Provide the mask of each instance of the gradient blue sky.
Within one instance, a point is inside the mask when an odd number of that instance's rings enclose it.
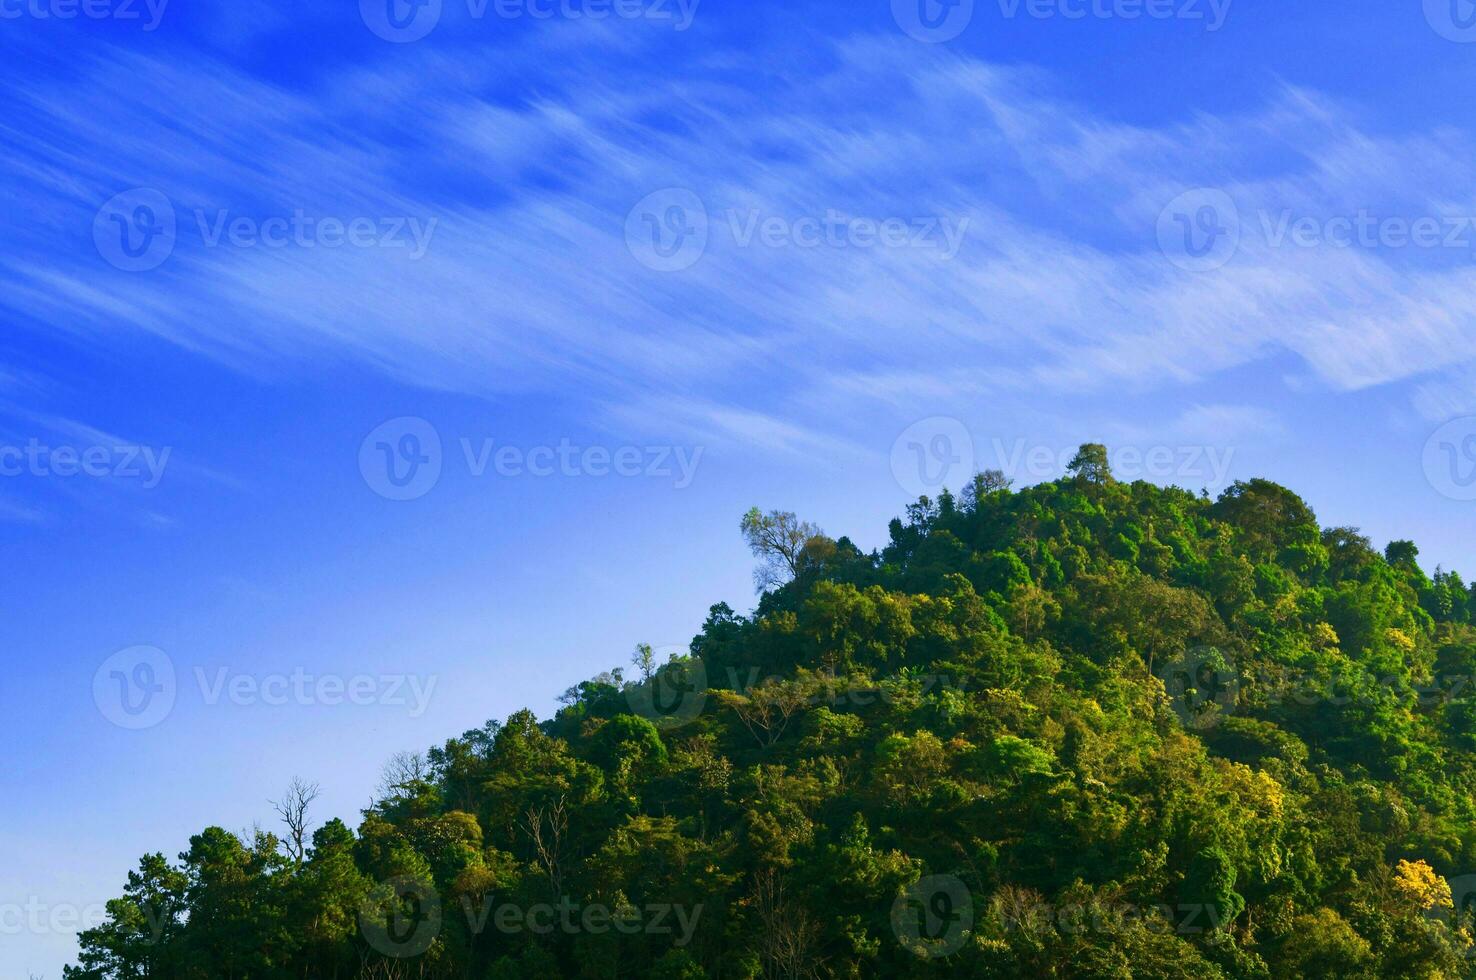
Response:
[[[1475,30],[1469,0],[1224,3],[1190,2],[1117,3],[976,1],[954,8],[945,39],[918,30],[905,2],[672,1],[642,19],[509,16],[448,0],[425,38],[397,44],[375,35],[376,2],[168,2],[154,28],[143,0],[89,0],[111,16],[62,18],[69,0],[0,0],[0,447],[107,451],[109,475],[64,475],[28,464],[0,479],[6,756],[0,779],[0,976],[58,975],[75,950],[67,915],[115,896],[141,853],[176,854],[201,827],[270,824],[269,800],[296,774],[324,784],[318,815],[357,816],[391,753],[425,746],[526,705],[546,715],[567,685],[627,660],[634,643],[684,644],[716,601],[752,607],[751,565],[735,525],[750,504],[790,508],[871,548],[918,487],[914,444],[954,487],[979,468],[1096,439],[1128,452],[1167,448],[1175,463],[1157,479],[1219,491],[1227,480],[1265,474],[1301,491],[1324,521],[1418,541],[1427,562],[1476,573],[1476,503],[1460,448],[1476,445]],[[400,705],[209,703],[195,677],[408,675],[437,685],[423,714]],[[497,447],[666,447],[701,455],[693,475],[474,475],[460,440]],[[218,220],[289,218],[296,213],[345,221],[409,218],[432,230],[425,248],[243,244],[208,234]],[[164,650],[179,677],[174,710],[144,731],[115,726],[93,693],[100,665],[135,644]],[[804,248],[744,236],[769,218],[780,236],[826,214],[964,230],[956,251],[852,237]],[[428,424],[442,440],[440,479],[413,500],[389,500],[372,468],[383,422],[388,443]],[[178,220],[172,251],[135,272],[106,241],[114,216],[162,198]],[[1358,218],[1438,224],[1441,244],[1411,245],[1394,228],[1352,243],[1321,233]],[[160,480],[118,473],[124,445],[170,452]],[[1173,239],[1181,216],[1197,229],[1240,229],[1198,260]],[[639,236],[702,225],[706,248],[672,238],[669,270]],[[1012,474],[1029,483],[1058,471],[1056,462]]]

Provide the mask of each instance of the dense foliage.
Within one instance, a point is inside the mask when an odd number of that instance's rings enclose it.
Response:
[[[1455,977],[1472,975],[1469,900],[1476,891],[1476,593],[1452,573],[1422,571],[1408,541],[1377,552],[1352,528],[1323,529],[1297,495],[1265,480],[1237,484],[1218,498],[1113,479],[1096,447],[1087,446],[1061,481],[1015,491],[997,474],[981,474],[963,495],[921,500],[891,524],[889,546],[869,555],[787,515],[750,512],[742,522],[768,588],[751,617],[716,605],[688,654],[664,665],[640,647],[631,680],[617,670],[572,688],[551,721],[521,712],[399,763],[356,831],[333,819],[304,839],[203,830],[174,864],[158,853],[143,859],[103,927],[85,933],[75,978],[475,977]]]

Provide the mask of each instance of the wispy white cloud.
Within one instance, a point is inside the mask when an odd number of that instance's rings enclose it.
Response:
[[[0,521],[21,524],[40,524],[46,522],[46,515],[40,510],[7,498],[0,495]]]
[[[1170,430],[1174,436],[1201,444],[1222,445],[1252,439],[1258,440],[1275,439],[1285,436],[1287,431],[1284,422],[1272,411],[1256,406],[1242,405],[1210,404],[1192,406],[1182,413]]]
[[[590,71],[589,50],[639,44],[610,34],[553,31],[499,63],[432,49],[389,52],[379,69],[348,69],[315,94],[290,93],[209,61],[173,65],[132,53],[94,57],[87,97],[25,93],[32,108],[3,159],[31,177],[29,193],[48,208],[25,260],[8,260],[18,285],[4,302],[100,339],[124,328],[147,330],[254,372],[321,355],[351,355],[409,382],[477,394],[577,387],[630,416],[649,406],[652,387],[668,393],[720,434],[784,447],[821,440],[837,451],[869,428],[866,410],[818,422],[812,410],[841,398],[890,416],[964,393],[1176,389],[1271,355],[1295,354],[1321,384],[1338,391],[1423,378],[1419,407],[1429,412],[1440,377],[1458,377],[1476,349],[1476,267],[1447,251],[1273,246],[1262,215],[1476,214],[1469,183],[1471,139],[1455,132],[1376,135],[1359,130],[1356,111],[1304,90],[1279,88],[1260,109],[1227,118],[1199,116],[1153,130],[1100,120],[1052,93],[1049,78],[887,39],[856,38],[833,46],[826,67],[781,76],[778,89],[753,95],[720,69],[675,81],[635,51],[626,71]],[[259,217],[289,214],[436,219],[427,254],[415,260],[402,248],[204,248],[194,211]],[[156,186],[174,201],[183,230],[176,252],[157,271],[131,275],[59,258],[47,241],[84,235],[100,202],[130,185]],[[959,253],[948,259],[935,248],[744,246],[739,239],[752,216],[790,220],[833,212],[850,216],[967,222]],[[1158,212],[1182,189],[1219,186],[1240,206],[1241,249],[1221,270],[1186,273],[1157,251]],[[645,194],[675,185],[701,196],[712,224],[706,254],[688,270],[663,274],[641,266],[625,246],[625,216]],[[537,90],[516,101],[495,93],[512,70],[532,71]],[[141,93],[121,106],[105,96],[125,77]]]

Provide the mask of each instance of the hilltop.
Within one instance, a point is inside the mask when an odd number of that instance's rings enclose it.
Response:
[[[76,977],[1022,977],[1467,977],[1472,941],[1465,901],[1476,894],[1476,593],[1454,572],[1424,570],[1410,541],[1377,549],[1354,528],[1324,528],[1297,494],[1265,479],[1236,484],[1219,497],[1112,479],[1102,447],[1085,445],[1061,480],[1016,490],[998,473],[981,474],[959,494],[921,499],[891,524],[888,546],[870,554],[787,513],[750,511],[740,526],[759,561],[760,601],[750,616],[716,604],[688,650],[668,659],[639,646],[630,666],[570,687],[553,719],[522,711],[396,763],[382,794],[354,828],[334,818],[308,836],[301,810],[282,836],[203,830],[176,861],[146,856],[104,926],[84,934]]]

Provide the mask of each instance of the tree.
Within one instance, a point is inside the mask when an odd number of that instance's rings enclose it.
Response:
[[[67,968],[63,975],[66,980],[119,980],[170,975],[171,965],[180,955],[180,935],[187,910],[185,873],[168,863],[163,854],[151,854],[141,860],[137,871],[130,872],[123,896],[106,903],[107,921],[98,927],[82,932],[78,938],[80,966]]]
[[[1423,860],[1413,861],[1399,860],[1393,878],[1393,887],[1396,894],[1417,911],[1423,912],[1435,909],[1450,909],[1452,905],[1452,893],[1449,884]]]
[[[772,510],[766,516],[756,506],[747,512],[740,523],[740,529],[754,556],[761,561],[754,574],[756,587],[762,591],[795,579],[807,565],[823,557],[827,550],[833,551],[834,545],[814,523],[800,521],[794,513]]]
[[[963,505],[965,510],[972,513],[977,510],[981,500],[996,492],[1008,491],[1014,483],[999,469],[989,469],[976,474],[963,490]]]
[[[392,799],[403,795],[417,784],[426,781],[431,771],[427,757],[417,752],[403,751],[395,754],[383,766],[379,783],[377,787],[377,794],[380,799]]]
[[[287,836],[284,841],[287,852],[295,867],[300,867],[305,856],[307,840],[307,814],[310,806],[320,795],[319,783],[309,783],[295,777],[288,787],[281,801],[270,801],[287,829]]]
[[[1007,481],[982,473],[960,508],[945,495],[913,505],[882,551],[867,554],[785,514],[748,514],[744,533],[784,588],[763,595],[751,616],[715,605],[690,647],[701,666],[701,709],[680,728],[656,723],[617,668],[575,685],[546,721],[526,709],[419,753],[397,755],[357,829],[331,819],[306,838],[316,786],[296,780],[276,807],[284,835],[203,830],[174,867],[159,854],[144,859],[100,927],[83,931],[69,980],[255,980],[536,977],[1149,977],[1255,980],[1284,976],[1451,980],[1468,975],[1476,883],[1476,636],[1467,581],[1440,568],[1427,580],[1404,542],[1378,553],[1353,529],[1322,529],[1300,498],[1267,480],[1238,484],[1218,500],[1144,482],[1106,487],[1105,456],[1084,446],[1072,478],[1005,492]],[[656,652],[642,643],[626,671],[650,685]],[[942,934],[965,940],[945,956],[923,961],[916,953]]]
[[[1293,921],[1281,953],[1281,961],[1284,971],[1279,975],[1334,980],[1371,976],[1373,952],[1369,942],[1332,908],[1321,908],[1312,913],[1299,916]]]
[[[632,663],[640,673],[642,682],[649,682],[659,669],[652,646],[647,643],[638,643],[632,657]]]
[[[1417,567],[1417,559],[1420,551],[1414,542],[1406,540],[1391,541],[1386,547],[1384,554],[1386,562],[1392,565],[1412,568]]]
[[[1104,445],[1095,443],[1081,444],[1076,454],[1067,466],[1067,471],[1080,481],[1090,484],[1103,485],[1113,482],[1109,462],[1107,449]]]

